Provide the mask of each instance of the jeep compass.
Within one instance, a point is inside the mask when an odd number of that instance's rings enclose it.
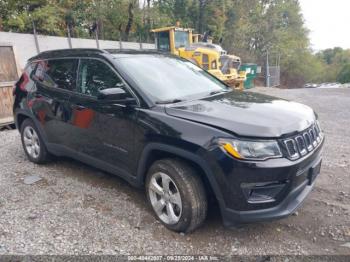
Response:
[[[294,212],[310,192],[320,171],[322,149],[324,138],[315,112],[306,105],[252,92],[235,91],[191,62],[168,54],[150,51],[82,49],[45,51],[30,59],[14,90],[14,113],[17,128],[20,132],[24,151],[30,161],[40,164],[46,162],[52,156],[67,156],[121,177],[134,186],[145,188],[147,200],[156,217],[169,229],[180,232],[190,232],[199,227],[206,218],[209,199],[214,198],[219,205],[224,225],[229,226],[286,217]]]

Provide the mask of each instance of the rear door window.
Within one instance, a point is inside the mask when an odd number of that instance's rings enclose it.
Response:
[[[32,78],[40,82],[44,85],[48,87],[52,87],[70,91],[74,91],[76,88],[76,75],[78,60],[76,59],[54,59],[50,60],[45,60],[39,61],[36,71]]]

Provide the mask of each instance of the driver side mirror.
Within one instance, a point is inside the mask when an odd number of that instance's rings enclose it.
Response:
[[[100,101],[125,105],[132,105],[136,104],[136,99],[130,96],[124,89],[117,87],[113,88],[109,88],[101,90],[98,91],[98,94],[97,99]]]

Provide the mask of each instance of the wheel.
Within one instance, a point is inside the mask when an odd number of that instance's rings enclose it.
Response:
[[[43,141],[39,133],[32,120],[31,119],[27,119],[25,120],[24,120],[20,128],[21,138],[23,147],[26,154],[28,158],[31,162],[37,163],[39,164],[47,162],[49,159],[49,154]]]
[[[146,180],[146,192],[148,200],[157,218],[169,229],[178,232],[191,232],[200,226],[206,218],[207,210],[207,202],[205,189],[202,181],[194,169],[184,162],[176,159],[163,159],[155,162],[151,167],[148,172]]]

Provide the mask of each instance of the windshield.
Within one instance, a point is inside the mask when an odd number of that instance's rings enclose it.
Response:
[[[186,47],[189,43],[189,32],[187,31],[175,31],[175,48],[184,47]]]
[[[231,90],[228,87],[212,76],[197,66],[188,61],[182,59],[160,55],[132,55],[134,56],[122,57],[118,57],[117,61],[122,70],[128,74],[144,92],[148,94],[155,102],[162,102],[178,100],[184,100],[204,97],[216,93],[228,91]]]

